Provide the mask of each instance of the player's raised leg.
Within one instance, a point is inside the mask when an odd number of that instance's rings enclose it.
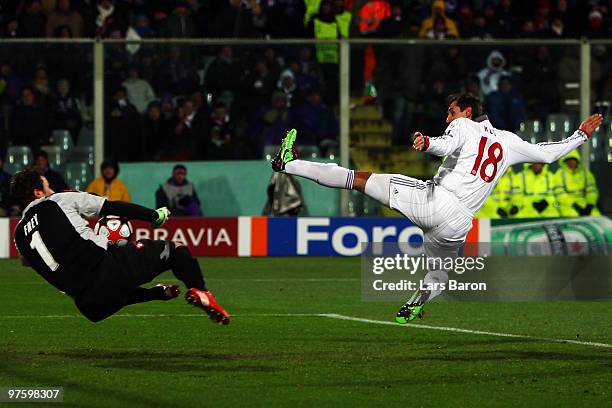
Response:
[[[375,199],[385,205],[389,207],[389,191],[391,175],[383,174],[376,174],[364,171],[357,171],[345,168],[333,163],[319,163],[299,159],[299,154],[295,146],[297,130],[291,129],[283,140],[278,153],[272,161],[272,170],[310,179],[324,186],[343,189],[353,189],[361,192]]]

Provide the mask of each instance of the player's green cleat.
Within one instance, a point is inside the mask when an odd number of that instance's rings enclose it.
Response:
[[[274,158],[271,163],[273,170],[277,172],[285,172],[285,165],[289,162],[298,158],[299,156],[297,150],[294,145],[297,135],[297,129],[292,129],[286,133],[286,137],[282,141],[281,146],[278,152]]]
[[[424,314],[424,304],[428,299],[430,295],[430,291],[426,290],[422,291],[416,291],[413,295],[408,302],[401,307],[397,313],[395,319],[397,323],[401,324],[405,324],[413,320],[417,317],[423,320]]]

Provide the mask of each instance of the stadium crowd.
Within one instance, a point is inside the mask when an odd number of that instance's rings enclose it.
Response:
[[[444,39],[529,38],[607,38],[611,31],[610,1],[546,0],[528,1],[506,0],[234,0],[203,1],[85,0],[8,0],[0,3],[0,35],[5,38],[207,38],[419,38],[437,40],[436,47],[376,45],[353,46],[351,56],[351,95],[382,105],[385,117],[393,123],[394,143],[408,143],[406,135],[418,127],[436,135],[443,131],[447,94],[465,89],[481,96],[494,126],[514,131],[527,119],[537,119],[544,123],[550,113],[562,112],[577,120],[578,104],[570,104],[580,92],[567,84],[577,83],[580,73],[579,47],[535,45],[526,47],[473,47],[444,45]],[[335,152],[338,134],[338,51],[334,45],[223,46],[111,43],[105,48],[105,152],[116,161],[177,160],[259,159],[287,128],[299,127],[301,143],[317,146],[322,154]],[[0,49],[0,152],[3,158],[8,144],[29,146],[34,153],[51,142],[53,129],[68,129],[75,145],[91,127],[93,116],[93,59],[91,46],[72,43],[40,45],[3,44]],[[591,70],[593,101],[608,109],[612,94],[612,78],[604,74],[612,69],[611,49],[594,45]]]

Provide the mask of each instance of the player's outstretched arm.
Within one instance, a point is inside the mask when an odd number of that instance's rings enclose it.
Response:
[[[450,123],[443,135],[438,137],[431,137],[423,135],[421,132],[415,132],[412,137],[412,142],[414,150],[422,151],[439,156],[446,156],[451,154],[454,152],[465,143],[466,132],[463,120],[469,120],[467,119],[457,119]]]
[[[119,201],[112,201],[106,200],[100,210],[100,215],[104,216],[107,215],[111,215],[122,216],[127,218],[151,222],[153,226],[158,227],[164,224],[169,217],[170,211],[165,207],[155,210],[150,209],[136,204]]]
[[[527,162],[544,163],[549,164],[558,160],[587,141],[595,130],[603,123],[603,117],[600,113],[587,117],[581,124],[578,130],[568,137],[558,142],[545,142],[536,144],[532,144],[523,140],[514,134],[510,141],[512,150],[510,158],[510,165]]]

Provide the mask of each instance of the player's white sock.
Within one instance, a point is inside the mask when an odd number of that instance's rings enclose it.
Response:
[[[352,189],[354,178],[354,171],[341,167],[334,163],[319,163],[301,160],[295,160],[288,162],[285,166],[286,173],[307,178],[328,187],[348,189]]]
[[[436,270],[434,271],[429,271],[423,280],[424,284],[432,288],[429,297],[427,301],[429,302],[434,298],[442,293],[440,286],[442,282],[446,287],[448,284],[448,272],[440,270]]]

